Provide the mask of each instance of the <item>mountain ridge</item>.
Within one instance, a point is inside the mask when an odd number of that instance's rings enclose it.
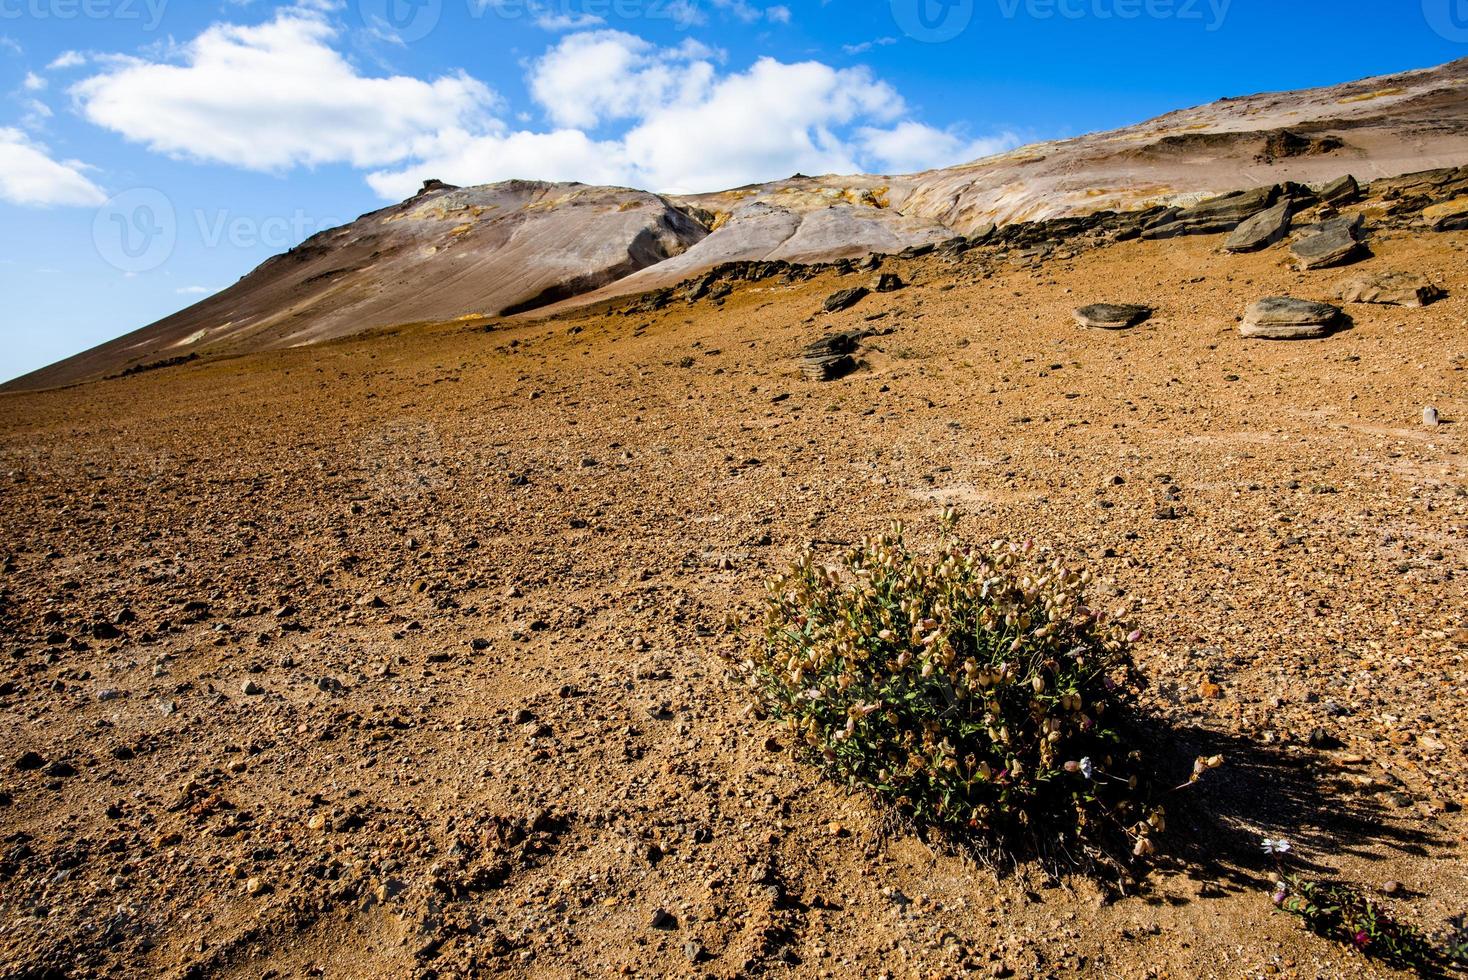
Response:
[[[520,179],[466,188],[429,180],[415,196],[314,236],[262,264],[231,287],[159,321],[0,386],[0,392],[51,387],[102,377],[176,357],[301,346],[405,322],[552,313],[574,306],[667,287],[730,261],[822,262],[933,244],[995,225],[1193,203],[1215,194],[1291,181],[1321,183],[1348,173],[1367,180],[1468,163],[1468,58],[1444,65],[1300,91],[1234,97],[1173,112],[1122,129],[1031,145],[961,165],[906,175],[799,176],[707,194],[665,195],[634,189]]]

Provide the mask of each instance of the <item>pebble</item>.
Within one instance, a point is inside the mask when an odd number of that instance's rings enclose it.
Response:
[[[258,683],[253,680],[246,680],[243,684],[241,689],[243,694],[247,696],[257,696],[263,694],[264,690]]]

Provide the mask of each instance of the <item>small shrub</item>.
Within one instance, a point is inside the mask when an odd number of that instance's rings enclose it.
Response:
[[[1278,883],[1273,899],[1277,907],[1301,918],[1306,927],[1319,936],[1352,946],[1368,957],[1427,976],[1436,976],[1468,966],[1468,948],[1461,930],[1444,936],[1440,945],[1414,926],[1399,921],[1358,889],[1347,884],[1310,880],[1291,874]]]
[[[1129,745],[1122,723],[1132,707],[1136,678],[1128,650],[1138,635],[1088,607],[1083,596],[1091,575],[1072,571],[1028,546],[998,543],[982,549],[964,546],[954,537],[951,511],[937,551],[924,557],[908,549],[901,526],[848,552],[835,567],[822,566],[809,552],[786,574],[769,582],[762,627],[740,667],[760,701],[832,776],[877,795],[920,823],[973,832],[998,844],[1015,835],[1058,833],[1066,838],[1095,840],[1119,830],[1137,855],[1152,853],[1151,836],[1164,828],[1162,811],[1145,805],[1137,752]],[[1194,778],[1223,760],[1200,760]]]

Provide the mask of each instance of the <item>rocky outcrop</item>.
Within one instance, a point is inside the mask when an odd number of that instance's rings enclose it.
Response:
[[[1142,237],[1149,239],[1171,238],[1185,235],[1212,234],[1236,229],[1240,224],[1274,205],[1280,196],[1281,188],[1275,184],[1271,186],[1233,192],[1206,200],[1193,207],[1166,212],[1143,228]]]

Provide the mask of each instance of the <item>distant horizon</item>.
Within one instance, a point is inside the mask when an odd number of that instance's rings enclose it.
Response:
[[[1439,66],[1468,56],[1468,35],[1445,0],[1385,12],[1370,4],[1307,2],[1282,11],[1259,0],[901,0],[857,7],[842,2],[759,6],[746,0],[320,0],[248,5],[97,0],[83,17],[60,0],[32,0],[0,13],[0,85],[11,95],[0,114],[0,214],[11,232],[0,245],[0,286],[11,300],[0,348],[0,380],[9,380],[158,320],[228,286],[265,260],[320,232],[413,195],[426,177],[465,187],[515,179],[614,185],[683,197],[807,175],[899,175],[970,162],[1027,145],[1111,130],[1224,98],[1309,88]],[[1125,71],[1095,72],[1095,49],[1145,52]],[[1310,49],[1274,56],[1271,36],[1309,30]]]

